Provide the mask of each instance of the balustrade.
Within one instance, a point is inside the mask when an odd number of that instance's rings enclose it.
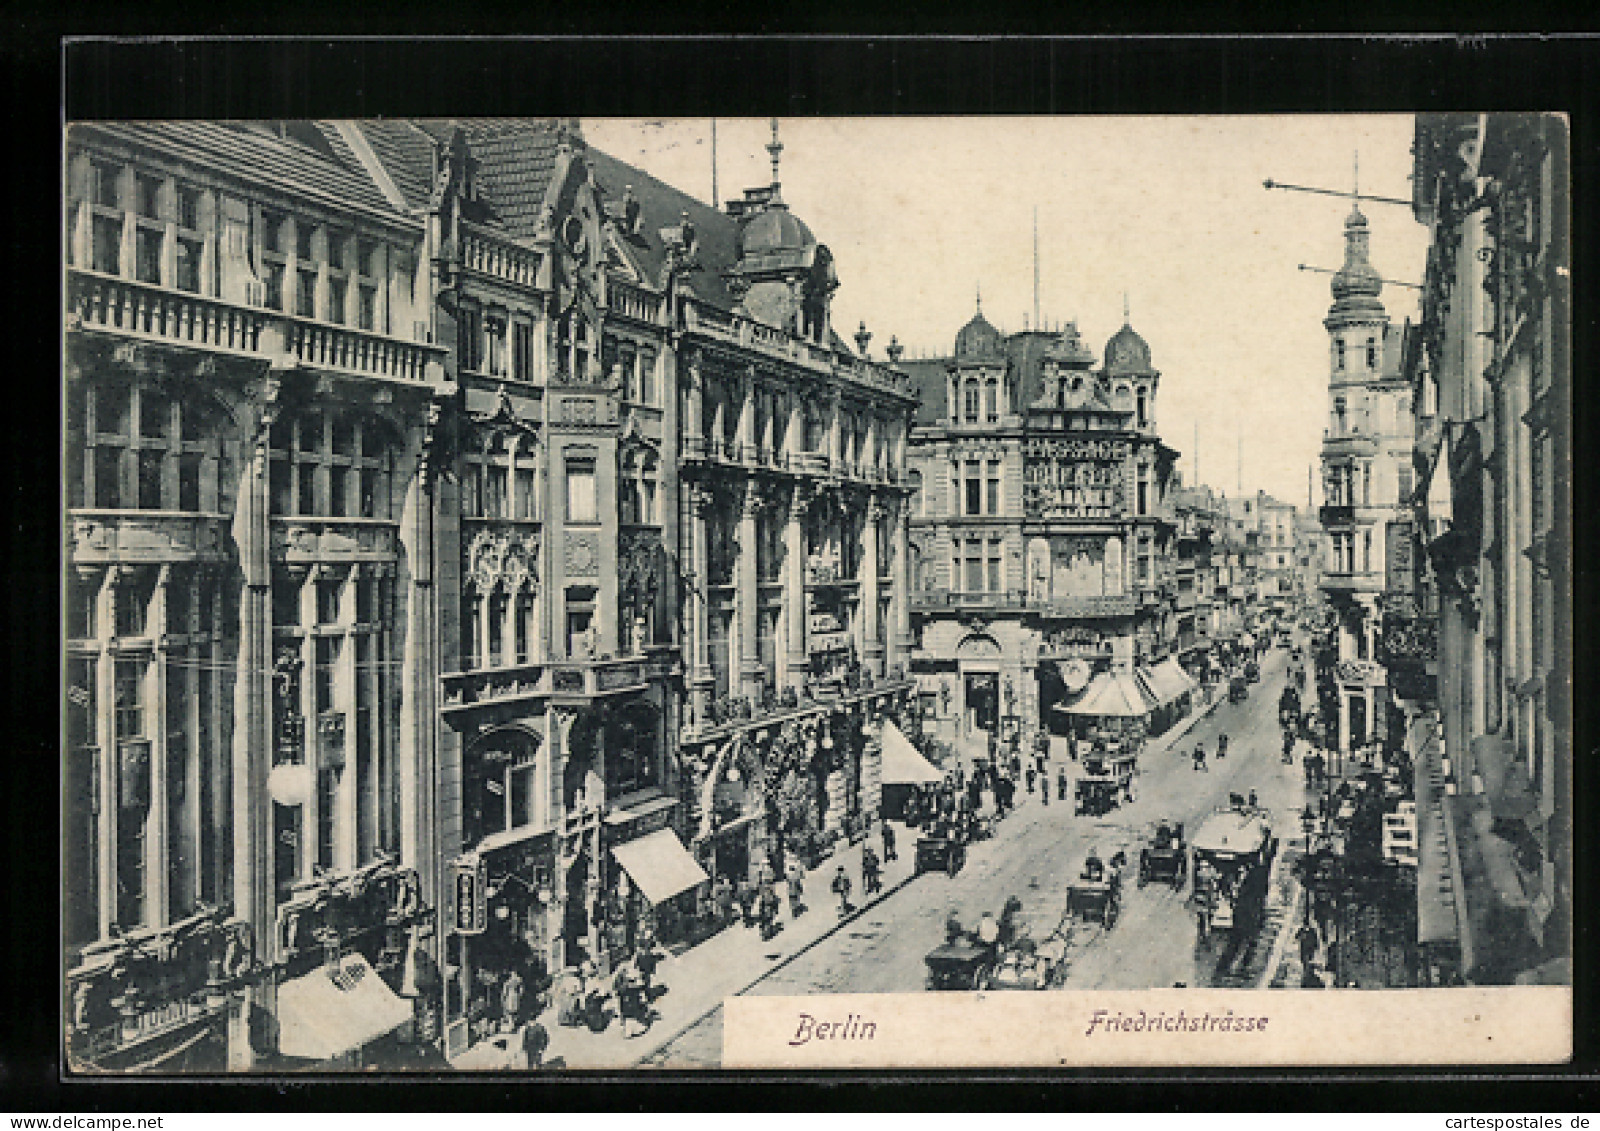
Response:
[[[372,376],[421,382],[426,379],[429,359],[442,357],[442,348],[391,338],[349,328],[299,319],[290,319],[287,326],[286,343],[288,354],[302,364],[318,368],[332,369]]]
[[[467,269],[521,286],[536,286],[539,258],[536,253],[477,232],[464,232],[461,241],[462,262]]]
[[[261,331],[267,316],[263,312],[197,295],[78,270],[69,271],[68,307],[83,328],[99,329],[185,345],[238,353],[260,353]]]

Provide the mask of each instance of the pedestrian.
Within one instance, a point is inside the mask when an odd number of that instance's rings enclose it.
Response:
[[[805,910],[803,902],[804,873],[797,859],[790,859],[786,876],[787,890],[791,919],[798,918]]]
[[[1042,805],[1048,806],[1050,802],[1050,783],[1048,774],[1044,772],[1041,776],[1039,791]]]
[[[1193,769],[1196,771],[1209,771],[1206,762],[1206,754],[1203,744],[1195,747],[1193,758]]]
[[[757,896],[757,888],[748,877],[740,880],[738,891],[738,899],[743,925],[748,928],[755,924],[755,907]]]
[[[1297,935],[1302,965],[1308,969],[1312,966],[1318,950],[1319,942],[1316,927],[1308,921],[1302,925]]]
[[[840,864],[830,886],[831,890],[839,897],[839,914],[841,918],[848,913],[851,907],[849,900],[852,884],[844,865]]]
[[[713,885],[713,898],[718,928],[727,926],[731,922],[734,899],[733,885],[725,874],[719,874]]]
[[[1059,767],[1057,778],[1058,800],[1063,801],[1067,800],[1069,789],[1069,779],[1066,766]]]
[[[618,1011],[624,1038],[631,1038],[643,1032],[648,1025],[648,1006],[644,1004],[644,997],[638,972],[632,962],[624,962],[618,969],[613,980],[613,989],[618,1005]],[[632,1031],[637,1024],[637,1032]]]
[[[659,945],[653,931],[648,926],[642,935],[633,961],[639,973],[647,1003],[657,997],[653,983],[654,975],[665,953]]]
[[[501,1016],[500,1027],[502,1032],[511,1032],[521,1024],[524,993],[524,982],[517,970],[513,967],[502,982],[501,993]]]
[[[883,857],[886,863],[898,860],[896,849],[895,833],[891,824],[886,818],[882,823],[882,831]]]
[[[550,1040],[548,1031],[537,1018],[530,1018],[522,1028],[520,1045],[521,1067],[525,1069],[536,1069],[541,1067],[544,1055]]]
[[[777,917],[780,901],[772,884],[768,882],[761,885],[759,893],[759,916],[762,941],[770,940],[778,932]]]
[[[869,843],[863,847],[862,858],[862,869],[864,893],[868,896],[874,895],[882,890],[882,884],[880,876],[880,862],[876,853]]]
[[[1027,792],[1031,795],[1034,791],[1035,783],[1037,775],[1037,769],[1032,765],[1027,767],[1025,780]]]

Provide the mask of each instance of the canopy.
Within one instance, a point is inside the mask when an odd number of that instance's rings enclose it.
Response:
[[[943,774],[927,762],[892,720],[886,720],[883,726],[881,784],[888,785],[936,783],[942,780]]]
[[[360,1048],[389,1033],[413,1018],[412,1005],[396,995],[358,952],[344,957],[336,968],[324,968],[281,984],[277,991],[279,1035],[279,1051],[285,1056],[317,1060],[328,1060]]]
[[[1130,674],[1102,672],[1098,674],[1080,698],[1069,706],[1057,706],[1058,710],[1081,716],[1130,718],[1144,717],[1154,706]]]
[[[1154,693],[1159,704],[1164,706],[1175,701],[1193,690],[1196,686],[1193,680],[1171,656],[1152,667],[1144,670],[1144,679]]]
[[[653,904],[658,904],[702,883],[708,882],[709,878],[671,829],[663,829],[612,847],[612,854],[647,900]]]

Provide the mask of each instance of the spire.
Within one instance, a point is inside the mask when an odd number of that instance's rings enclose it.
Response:
[[[778,118],[774,117],[770,121],[772,140],[766,147],[771,159],[772,169],[772,202],[780,202],[780,186],[780,156],[784,147],[779,139],[779,125]]]

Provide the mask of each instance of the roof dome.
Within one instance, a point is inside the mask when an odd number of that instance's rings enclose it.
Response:
[[[1126,323],[1107,343],[1104,356],[1104,370],[1109,375],[1133,375],[1148,376],[1154,374],[1149,347],[1145,340]]]
[[[764,209],[749,219],[740,231],[738,248],[740,256],[759,256],[777,253],[805,251],[815,246],[816,241],[808,227],[783,205],[777,204]]]
[[[1357,205],[1345,222],[1346,254],[1344,264],[1332,278],[1331,289],[1334,300],[1332,313],[1358,315],[1369,314],[1382,315],[1384,311],[1379,296],[1382,289],[1382,280],[1368,260],[1369,231],[1367,221]]]
[[[1001,334],[978,312],[958,333],[955,340],[954,355],[957,359],[977,357],[998,357],[1001,353]]]

